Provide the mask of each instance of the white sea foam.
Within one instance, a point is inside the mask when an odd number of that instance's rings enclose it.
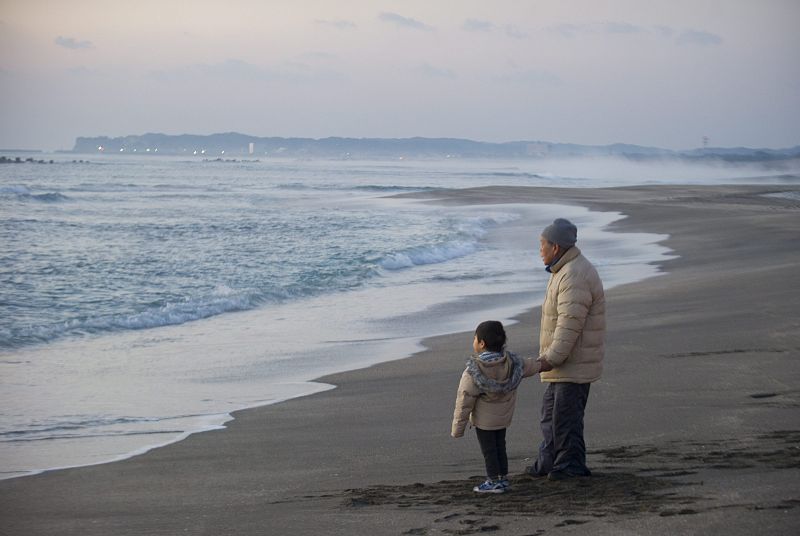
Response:
[[[794,201],[800,200],[800,191],[789,191],[785,192],[779,192],[764,194],[765,197],[777,198],[782,199],[786,199]]]
[[[406,251],[392,254],[378,263],[381,267],[388,270],[395,270],[429,264],[435,264],[444,262],[468,255],[475,252],[478,246],[475,242],[456,241],[450,243],[416,248],[412,248]]]

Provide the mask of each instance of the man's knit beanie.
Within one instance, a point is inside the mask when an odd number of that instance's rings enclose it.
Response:
[[[542,237],[552,243],[557,244],[565,248],[573,247],[577,240],[577,227],[567,219],[558,218],[550,225],[545,228],[542,233]]]

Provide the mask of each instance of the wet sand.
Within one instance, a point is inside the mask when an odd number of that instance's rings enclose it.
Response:
[[[554,483],[521,475],[539,440],[537,417],[543,387],[535,377],[521,385],[515,419],[508,436],[513,492],[502,496],[476,497],[470,488],[481,479],[482,463],[474,432],[459,440],[448,437],[455,389],[472,336],[465,332],[426,340],[427,350],[408,358],[321,379],[339,388],[281,404],[239,412],[225,430],[193,435],[185,441],[121,462],[0,481],[0,535],[253,534],[465,534],[495,532],[503,534],[795,534],[800,526],[800,231],[800,201],[762,196],[766,193],[800,191],[800,186],[651,187],[606,189],[488,188],[415,194],[442,203],[556,202],[622,212],[630,217],[612,225],[615,231],[669,233],[666,243],[680,257],[663,263],[665,275],[612,289],[607,293],[609,330],[604,378],[592,386],[586,418],[586,435],[593,478]],[[533,354],[538,338],[538,309],[534,307],[509,328],[510,347],[519,352]]]

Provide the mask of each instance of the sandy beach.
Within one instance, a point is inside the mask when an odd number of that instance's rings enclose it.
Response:
[[[669,234],[665,243],[678,257],[662,264],[665,275],[611,289],[607,294],[608,328],[605,374],[592,388],[586,418],[586,437],[593,478],[553,482],[521,476],[539,441],[538,414],[543,387],[536,377],[523,383],[508,440],[513,492],[502,496],[476,497],[470,488],[481,479],[482,462],[474,431],[457,440],[448,437],[455,390],[472,339],[468,332],[426,339],[426,350],[411,357],[320,379],[338,388],[275,405],[239,412],[224,430],[196,434],[183,441],[124,461],[0,481],[0,535],[72,535],[464,534],[495,532],[499,534],[797,534],[800,522],[800,201],[763,194],[800,190],[798,186],[664,186],[591,189],[496,187],[410,194],[437,203],[562,203],[627,214],[612,230]],[[538,344],[538,301],[509,328],[509,346],[519,353],[534,354]],[[531,229],[531,247],[535,247],[539,229]]]

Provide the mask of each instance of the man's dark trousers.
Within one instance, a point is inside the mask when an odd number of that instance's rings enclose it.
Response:
[[[590,387],[589,383],[582,384],[563,382],[550,382],[544,394],[541,411],[541,426],[543,440],[539,448],[538,458],[533,467],[533,473],[543,476],[553,472],[573,476],[589,476],[591,473],[586,465],[586,449],[583,435],[584,429],[583,425],[584,413]]]

